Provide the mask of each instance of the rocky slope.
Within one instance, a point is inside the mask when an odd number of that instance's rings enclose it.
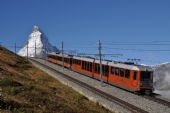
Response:
[[[91,102],[85,97],[76,92],[72,89],[62,84],[58,81],[54,79],[39,69],[33,66],[30,62],[23,58],[13,53],[2,47],[0,47],[0,113],[111,113],[98,104]]]

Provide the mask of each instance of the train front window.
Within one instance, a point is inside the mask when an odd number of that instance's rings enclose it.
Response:
[[[151,78],[151,75],[152,73],[148,71],[142,71],[141,74],[141,81],[148,80],[152,79]]]

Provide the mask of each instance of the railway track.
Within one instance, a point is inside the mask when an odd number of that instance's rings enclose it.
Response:
[[[145,98],[150,100],[164,105],[170,108],[170,102],[167,101],[156,97],[157,96],[142,96]]]
[[[32,61],[52,71],[58,74],[63,75],[61,76],[68,80],[88,90],[94,93],[95,94],[96,94],[110,101],[115,103],[128,110],[132,112],[133,113],[148,113],[148,112],[140,108],[133,105],[118,98],[112,95],[106,93],[87,84],[71,77],[59,71],[57,71],[57,70],[50,67],[44,64],[33,59],[29,59]]]

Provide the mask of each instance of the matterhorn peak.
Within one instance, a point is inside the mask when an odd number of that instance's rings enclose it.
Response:
[[[58,52],[58,49],[50,44],[48,40],[48,39],[43,32],[41,32],[38,26],[33,26],[32,32],[29,36],[27,41],[25,45],[22,49],[19,50],[18,54],[21,56],[27,56],[28,54],[28,57],[41,57],[41,58],[46,56],[48,52]],[[27,47],[28,45],[28,49]]]
[[[39,27],[35,25],[33,27],[33,32],[35,32],[39,31]]]

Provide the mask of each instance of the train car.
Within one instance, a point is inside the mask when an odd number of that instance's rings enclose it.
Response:
[[[114,62],[109,62],[108,67],[109,65],[109,74],[108,81],[109,83],[117,86],[130,91],[141,93],[151,94],[153,91],[153,77],[152,73],[153,73],[152,69],[150,67],[138,65],[132,64],[131,65],[122,63]]]
[[[123,62],[108,61],[104,60],[106,61],[102,61],[102,80],[105,82],[121,88],[132,92],[143,93],[147,94],[151,94],[153,91],[153,72],[151,68],[149,67],[140,65],[123,63]],[[76,56],[70,57],[68,55],[64,55],[64,66],[70,68],[74,71],[93,77],[99,80],[100,80],[100,61],[96,59],[93,58],[81,57]],[[48,60],[59,65],[63,65],[62,59],[62,55],[61,54],[59,55],[49,55],[49,56]]]
[[[72,70],[85,74],[91,76],[93,76],[93,69],[94,59],[93,58],[89,58],[81,57],[74,56],[72,60],[73,60],[72,66]]]
[[[109,69],[108,62],[109,61],[102,61],[102,77],[103,81],[108,82]],[[98,79],[100,79],[100,60],[95,60],[94,63],[94,77]]]
[[[65,54],[62,56],[62,54],[61,54],[52,53],[48,54],[48,61],[49,61],[62,66],[63,65],[65,66],[63,67],[71,68],[72,62],[72,56]],[[63,60],[62,58],[63,56]],[[63,61],[64,61],[64,62],[63,63]]]

